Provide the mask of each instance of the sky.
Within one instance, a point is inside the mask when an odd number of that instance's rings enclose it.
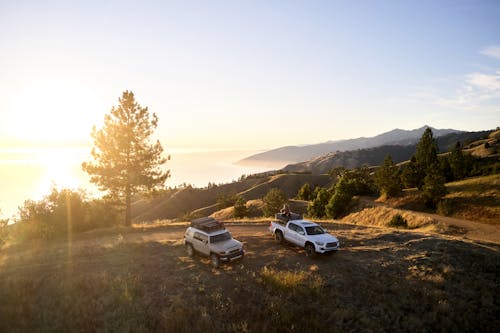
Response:
[[[287,145],[305,144],[375,135],[397,128],[414,129],[424,125],[473,131],[496,128],[500,123],[500,1],[215,1],[46,1],[0,0],[0,147],[40,145],[90,145],[92,125],[99,127],[124,90],[133,91],[139,103],[158,115],[159,124],[156,132],[167,152],[172,149],[269,149]]]

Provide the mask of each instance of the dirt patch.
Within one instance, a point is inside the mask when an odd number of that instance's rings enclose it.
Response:
[[[0,331],[19,332],[32,331],[143,331],[210,332],[306,332],[335,331],[498,331],[500,327],[498,295],[500,291],[500,247],[495,244],[465,242],[457,238],[339,223],[325,223],[329,230],[341,240],[341,250],[332,255],[325,255],[312,259],[306,257],[302,248],[277,244],[270,235],[265,224],[237,225],[227,224],[233,235],[244,243],[247,256],[241,261],[214,270],[206,257],[186,257],[182,241],[185,226],[167,226],[92,238],[75,239],[71,244],[64,242],[21,247],[0,252]]]

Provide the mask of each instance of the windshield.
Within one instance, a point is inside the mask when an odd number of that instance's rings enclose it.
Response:
[[[231,234],[228,232],[226,232],[224,233],[212,236],[210,236],[210,243],[215,243],[231,239]]]
[[[307,235],[314,235],[323,234],[326,232],[319,226],[308,226],[310,227],[305,227]]]

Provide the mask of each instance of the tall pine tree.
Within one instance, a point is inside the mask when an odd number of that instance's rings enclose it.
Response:
[[[437,143],[433,137],[433,133],[431,128],[427,127],[420,140],[417,145],[416,150],[415,156],[417,164],[419,178],[417,183],[417,187],[421,190],[424,183],[425,176],[429,173],[431,169],[436,167],[438,164],[437,154],[438,150]]]
[[[399,168],[395,164],[392,159],[392,155],[387,155],[384,160],[382,165],[379,167],[375,173],[375,184],[379,187],[381,194],[387,197],[393,197],[399,195],[401,192],[403,187],[400,176]]]
[[[82,163],[82,169],[90,175],[90,181],[98,186],[99,190],[106,191],[107,195],[112,201],[125,209],[125,225],[131,225],[131,204],[132,196],[141,193],[150,193],[162,188],[170,174],[169,170],[165,171],[160,168],[169,159],[162,156],[163,149],[159,141],[152,143],[150,138],[157,126],[158,120],[156,114],[150,114],[147,107],[141,107],[136,101],[133,92],[125,91],[119,99],[119,105],[111,109],[110,113],[105,115],[103,128],[97,130],[95,126],[91,134],[95,144],[92,153],[93,161]]]

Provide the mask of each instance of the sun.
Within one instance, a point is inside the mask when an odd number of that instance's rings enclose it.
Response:
[[[9,112],[10,124],[10,135],[24,142],[59,144],[63,144],[88,141],[92,127],[96,120],[96,111],[101,110],[96,98],[87,87],[72,81],[52,79],[34,81],[20,89],[12,102]]]

